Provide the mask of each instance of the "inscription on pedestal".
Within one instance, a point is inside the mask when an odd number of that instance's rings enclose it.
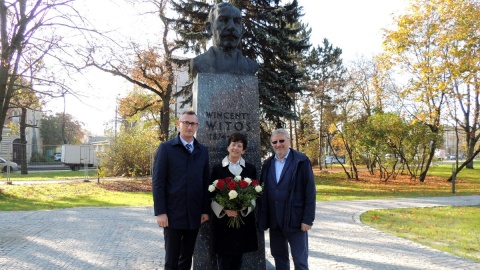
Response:
[[[248,148],[243,156],[245,160],[255,165],[259,175],[261,166],[260,144],[259,99],[257,78],[255,76],[243,75],[198,73],[193,86],[193,110],[197,113],[199,125],[196,137],[201,143],[209,148],[210,166],[220,163],[227,154],[227,140],[230,133],[241,132],[248,136]],[[194,255],[194,270],[217,270],[216,257],[212,250],[212,234],[210,222],[205,222],[200,229]],[[264,231],[258,231],[259,251],[245,254],[242,269],[262,270],[266,268],[265,260]]]

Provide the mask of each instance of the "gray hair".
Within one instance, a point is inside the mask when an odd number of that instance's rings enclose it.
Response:
[[[273,131],[271,136],[282,134],[283,135],[287,138],[290,139],[289,133],[286,129],[280,128],[281,129],[277,129]]]

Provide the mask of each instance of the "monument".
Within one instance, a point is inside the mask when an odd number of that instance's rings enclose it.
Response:
[[[213,6],[209,14],[208,20],[206,23],[206,32],[213,37],[213,46],[206,52],[196,57],[191,60],[190,71],[193,78],[199,73],[225,74],[248,75],[254,75],[258,70],[258,64],[254,61],[243,56],[239,48],[241,38],[244,32],[241,19],[241,14],[239,10],[229,3],[224,2]]]
[[[191,60],[190,71],[194,79],[193,90],[193,108],[197,113],[199,125],[196,137],[200,142],[209,148],[210,165],[220,163],[227,153],[227,137],[234,132],[241,132],[247,135],[249,143],[244,158],[249,162],[256,165],[259,175],[261,166],[258,80],[255,74],[258,70],[258,63],[242,55],[239,47],[243,31],[241,12],[235,7],[229,3],[220,3],[213,6],[206,23],[206,31],[213,36],[213,46],[206,52],[196,57]],[[198,235],[194,254],[193,269],[198,270],[212,270],[217,269],[216,255],[213,251],[212,244],[212,230],[210,222],[206,222],[201,227]],[[242,269],[248,269],[257,270],[266,268],[264,232],[257,230],[259,248],[257,252],[244,253]]]

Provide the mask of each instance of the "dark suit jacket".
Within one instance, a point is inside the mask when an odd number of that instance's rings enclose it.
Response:
[[[229,74],[244,75],[254,75],[259,69],[258,63],[242,55],[239,49],[232,52],[226,53],[214,46],[212,46],[204,53],[199,55],[191,60],[190,69],[193,79],[197,73]]]
[[[167,213],[168,219],[169,227],[175,229],[198,229],[201,224],[201,214],[209,214],[210,202],[208,191],[209,179],[209,160],[208,149],[202,145],[195,139],[193,152],[190,154],[187,149],[183,146],[178,134],[174,139],[162,143],[158,148],[155,158],[152,179],[152,187],[155,215],[163,214]]]
[[[276,212],[277,218],[283,218],[281,225],[283,230],[292,231],[298,231],[301,227],[301,223],[312,225],[315,217],[316,199],[316,190],[312,167],[310,162],[307,156],[300,152],[290,149],[288,159],[290,159],[282,171],[280,181],[288,181],[283,183],[288,184],[288,199],[286,205],[279,207]],[[263,162],[260,181],[264,184],[264,193],[260,200],[258,210],[258,225],[260,229],[265,230],[271,227],[270,220],[274,217],[271,209],[278,206],[273,205],[269,205],[269,195],[270,185],[276,181],[269,173],[275,163],[274,155]]]
[[[230,218],[226,215],[221,218],[212,213],[211,218],[212,222],[214,250],[217,254],[239,254],[258,250],[257,236],[256,229],[255,215],[253,212],[242,218],[242,219],[245,224],[240,226],[238,229],[228,227],[227,223]],[[229,170],[228,167],[222,167],[222,164],[216,164],[212,169],[211,182],[228,177],[235,177]],[[241,174],[242,178],[247,177],[253,179],[257,179],[257,175],[255,166],[246,162]]]

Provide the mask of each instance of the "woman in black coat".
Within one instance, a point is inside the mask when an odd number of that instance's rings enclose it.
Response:
[[[212,209],[215,215],[212,219],[213,229],[213,244],[214,250],[217,255],[218,270],[240,270],[242,263],[242,257],[243,253],[257,251],[258,249],[255,216],[253,212],[253,207],[249,207],[243,210],[239,211],[225,209],[212,199]],[[245,135],[240,133],[234,133],[229,137],[227,150],[229,154],[223,160],[221,164],[214,165],[212,169],[211,180],[212,182],[218,179],[223,179],[227,177],[234,177],[240,175],[242,179],[246,178],[257,179],[256,167],[252,164],[247,162],[240,156],[244,154],[247,147],[247,139]],[[230,217],[234,217],[240,214],[243,221],[239,228],[228,227],[228,223]]]

